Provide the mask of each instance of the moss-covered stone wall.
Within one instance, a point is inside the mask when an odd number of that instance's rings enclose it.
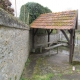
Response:
[[[26,25],[14,17],[10,15],[6,12],[4,10],[0,9],[0,80],[19,80],[19,79],[21,75],[26,61],[28,57],[29,51],[29,27],[30,26]]]

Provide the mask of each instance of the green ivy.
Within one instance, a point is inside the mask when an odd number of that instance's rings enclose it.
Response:
[[[27,21],[28,23],[27,19],[28,21],[28,14],[29,16],[29,24],[31,24],[40,14],[45,13],[51,12],[51,10],[46,7],[44,7],[41,5],[37,3],[33,2],[29,2],[21,6],[19,19],[28,24]]]

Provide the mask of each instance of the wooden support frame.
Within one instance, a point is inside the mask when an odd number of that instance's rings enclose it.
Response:
[[[52,33],[53,29],[50,30],[46,29],[48,34],[48,43],[50,40],[50,34]],[[49,44],[48,45],[49,47]]]
[[[64,35],[68,42],[69,45],[69,39],[67,35],[64,30],[61,30],[61,31]]]
[[[70,35],[68,38],[68,36],[64,30],[61,30],[61,31],[64,35],[68,43],[70,50],[69,59],[69,63],[72,63],[73,59],[74,49],[75,35],[75,29],[72,29],[68,30],[68,31]],[[32,34],[32,45],[34,49],[34,38],[38,30],[39,29],[35,29],[35,31],[33,28],[32,32],[33,36]],[[46,30],[48,34],[48,42],[50,42],[50,34],[52,33],[53,29],[49,29],[49,31],[47,28]],[[49,43],[48,46],[49,48]]]
[[[77,29],[78,25],[78,11],[74,10],[75,11],[70,11],[71,14],[69,14],[66,12],[64,12],[64,13],[62,12],[63,15],[66,15],[64,14],[66,13],[68,19],[70,21],[67,21],[67,19],[63,19],[61,14],[59,15],[58,14],[56,18],[57,20],[59,16],[61,19],[60,22],[56,22],[56,20],[53,21],[53,19],[49,20],[49,21],[45,19],[47,19],[46,15],[42,15],[36,20],[32,23],[31,22],[31,27],[35,29],[35,28],[46,29],[48,36],[48,42],[50,42],[50,34],[51,34],[53,30],[51,29],[54,29],[61,30],[61,31],[64,35],[67,40],[68,43],[67,43],[69,46],[70,51],[69,58],[69,62],[72,63],[74,51],[74,47],[75,37],[75,29]],[[32,39],[33,43],[33,48],[34,46],[34,37],[37,32],[37,30],[34,31],[33,29],[33,41]],[[51,18],[55,18],[55,15],[50,15],[52,14],[48,15],[50,19]],[[67,30],[69,32],[69,36],[67,35],[65,30]],[[57,25],[59,23],[63,24],[61,25]],[[50,47],[52,45],[46,44]],[[47,25],[46,22],[50,23]],[[43,22],[41,21],[39,20],[43,20]],[[56,24],[55,26],[54,24],[55,22]],[[73,14],[75,15],[70,15]],[[63,23],[62,21],[63,20]],[[64,24],[66,25],[63,25]]]
[[[69,63],[72,63],[73,59],[74,49],[75,35],[75,29],[72,29],[68,30],[68,31],[70,35],[70,40],[69,38],[64,30],[61,30],[61,31],[64,35],[68,42],[70,51],[69,56]]]
[[[36,34],[38,31],[38,29],[34,29],[33,27],[32,32],[32,46],[34,49],[34,38]],[[48,30],[47,28],[46,30],[48,34],[48,43],[50,40],[50,34],[52,33],[53,29]],[[49,47],[49,44],[48,45]]]
[[[69,57],[69,61],[71,64],[73,60],[74,48],[75,36],[75,31],[76,30],[72,29],[70,31],[69,29],[70,35],[70,46],[69,44],[70,48],[70,53]]]

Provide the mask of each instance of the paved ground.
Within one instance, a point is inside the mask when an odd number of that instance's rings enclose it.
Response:
[[[57,55],[57,51],[55,49],[55,51],[53,50],[49,52],[37,54],[38,53],[34,54],[30,54],[29,58],[24,69],[22,76],[25,80],[80,80],[80,61],[79,63],[80,59],[80,55],[78,54],[80,54],[78,50],[80,49],[76,48],[75,51],[74,60],[76,61],[75,64],[77,65],[73,65],[69,64],[69,52],[66,50],[64,50],[60,49]],[[75,67],[75,70],[73,70],[73,67]]]

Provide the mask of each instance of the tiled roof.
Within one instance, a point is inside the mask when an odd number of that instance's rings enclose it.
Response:
[[[74,11],[68,11],[53,13],[49,13],[41,14],[37,19],[32,22],[30,26],[32,27],[30,28],[37,28],[50,29],[70,29],[75,28],[75,26],[77,19],[77,15],[78,15],[76,10],[72,10]]]

